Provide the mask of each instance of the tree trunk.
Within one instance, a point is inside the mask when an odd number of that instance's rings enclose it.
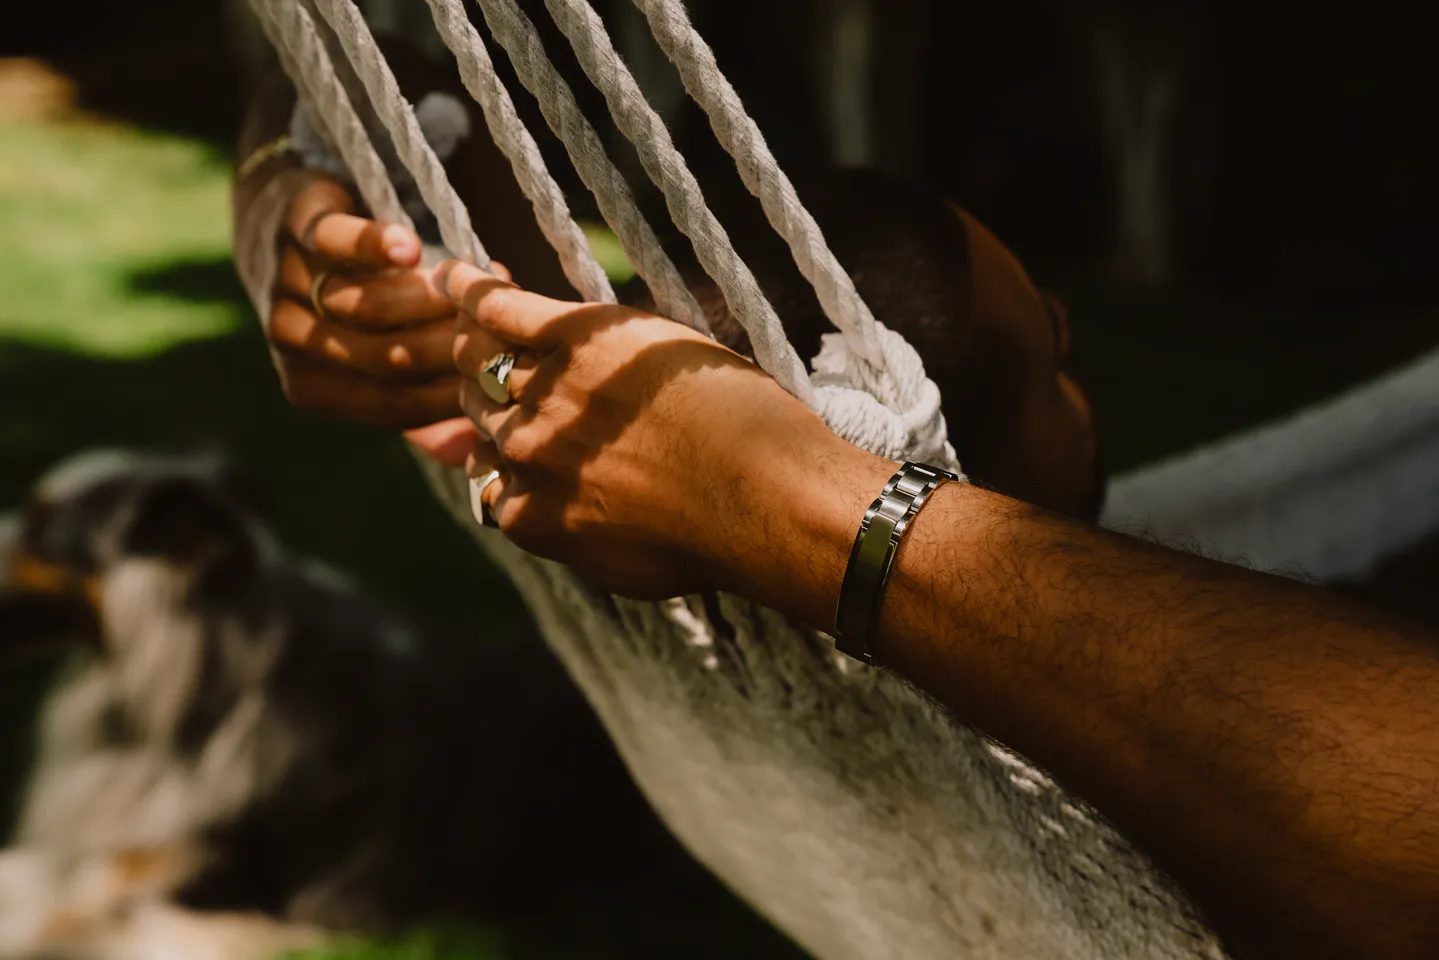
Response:
[[[1169,286],[1175,274],[1173,219],[1172,151],[1180,101],[1180,68],[1175,60],[1155,55],[1151,37],[1131,35],[1109,25],[1094,30],[1098,103],[1115,179],[1115,243],[1113,266],[1119,279],[1127,284],[1151,289]]]

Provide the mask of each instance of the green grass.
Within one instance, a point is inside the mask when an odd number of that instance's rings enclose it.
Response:
[[[89,122],[50,126],[0,122],[0,296],[0,336],[98,357],[127,358],[151,357],[181,342],[207,339],[237,330],[246,318],[234,300],[195,300],[183,289],[169,289],[161,279],[180,257],[195,264],[226,259],[229,247],[228,162],[202,144]],[[209,277],[189,278],[203,288]]]

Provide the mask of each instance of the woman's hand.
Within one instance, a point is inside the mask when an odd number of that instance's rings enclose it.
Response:
[[[508,538],[533,553],[562,561],[599,586],[624,595],[654,599],[730,585],[732,567],[752,569],[754,556],[776,537],[788,536],[802,507],[786,495],[815,479],[826,454],[846,445],[831,434],[821,420],[752,363],[701,335],[671,321],[625,307],[566,303],[531,294],[466,265],[451,262],[436,271],[436,281],[462,313],[454,355],[463,380],[460,403],[479,431],[469,470],[474,477],[500,470],[481,497]],[[508,381],[509,403],[497,403],[473,379],[495,355],[506,351],[518,358]]]
[[[429,283],[429,271],[420,269],[421,243],[412,230],[356,217],[350,192],[330,178],[315,174],[293,200],[287,215],[272,310],[266,328],[287,397],[296,408],[323,416],[397,429],[424,427],[459,416],[459,380],[452,357],[455,329],[455,308]]]

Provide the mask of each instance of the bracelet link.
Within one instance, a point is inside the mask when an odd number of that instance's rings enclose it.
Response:
[[[867,664],[874,664],[871,642],[878,623],[880,609],[899,546],[912,521],[935,488],[945,482],[960,482],[963,478],[939,468],[909,461],[892,477],[866,512],[859,528],[843,580],[836,612],[834,635],[838,651]]]

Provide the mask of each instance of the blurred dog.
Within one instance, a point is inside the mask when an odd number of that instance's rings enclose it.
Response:
[[[566,691],[560,707],[543,691],[515,691],[524,672],[495,670],[482,644],[449,642],[368,600],[342,576],[289,555],[261,520],[253,489],[219,458],[92,451],[64,463],[42,480],[0,548],[0,653],[69,644],[86,649],[53,693],[41,719],[38,756],[12,849],[0,856],[0,956],[35,956],[103,929],[114,917],[159,919],[176,929],[177,908],[213,918],[217,937],[248,929],[232,956],[311,936],[312,929],[386,931],[423,921],[478,915],[522,879],[515,868],[536,830],[562,834],[574,793],[619,770],[593,722],[557,726],[591,739],[566,757],[533,758],[517,728],[550,729],[578,697]],[[234,912],[261,913],[286,927],[244,926]],[[77,948],[59,956],[100,956]]]

